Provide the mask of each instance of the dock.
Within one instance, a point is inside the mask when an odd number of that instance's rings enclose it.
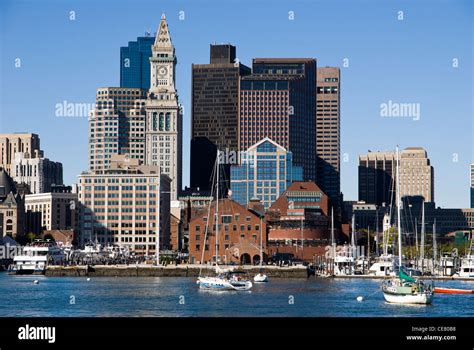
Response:
[[[208,265],[204,266],[196,265],[171,265],[163,266],[145,265],[116,265],[72,266],[48,266],[45,273],[46,276],[55,277],[150,277],[198,277],[201,269],[202,275],[210,274],[214,274],[215,268]],[[308,278],[308,269],[304,266],[280,267],[274,266],[264,266],[265,274],[270,278]],[[251,275],[257,274],[260,270],[260,266],[220,266],[221,269],[234,269],[247,272]]]
[[[213,275],[215,272],[215,268],[208,265],[203,266],[197,265],[175,265],[159,266],[142,264],[140,265],[106,265],[72,266],[48,266],[45,273],[46,276],[55,277],[198,277],[201,269],[201,275]],[[263,266],[265,273],[269,278],[308,278],[310,275],[308,269],[304,266],[279,267],[277,266]],[[380,280],[390,276],[361,275],[339,275],[337,276],[316,276],[316,278],[355,279],[375,279]],[[474,278],[463,278],[455,276],[417,276],[418,279],[448,281],[452,280],[465,281],[474,281]],[[220,266],[221,269],[233,269],[247,272],[250,275],[256,275],[260,270],[260,266]]]

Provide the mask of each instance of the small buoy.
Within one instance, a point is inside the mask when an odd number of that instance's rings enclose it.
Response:
[[[39,284],[39,281],[38,280],[34,280],[33,283],[35,284]]]
[[[90,278],[87,278],[87,281],[90,281]]]
[[[365,299],[361,296],[358,296],[357,299],[358,302],[361,302]]]

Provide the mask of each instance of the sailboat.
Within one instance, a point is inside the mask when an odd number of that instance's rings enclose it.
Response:
[[[401,228],[401,221],[400,208],[401,204],[400,197],[399,151],[397,146],[397,155],[396,174],[397,184],[396,188],[398,239],[398,261],[399,267],[397,276],[383,282],[382,285],[382,289],[385,300],[390,303],[405,304],[431,304],[433,297],[433,286],[417,280],[407,274],[404,270],[402,264],[402,251]]]
[[[216,239],[215,240],[215,270],[216,276],[206,276],[208,277],[199,276],[197,282],[200,289],[219,291],[244,291],[252,289],[252,282],[246,279],[242,276],[243,272],[239,271],[233,271],[232,269],[226,270],[221,269],[218,264],[219,260],[219,203],[219,151],[218,149],[216,163],[217,172],[216,191],[215,224]],[[205,245],[204,244],[201,262],[203,261]],[[209,204],[208,218],[210,218],[210,210],[211,204]],[[206,233],[205,242],[207,239],[208,227],[206,227]]]
[[[261,217],[260,230],[260,268],[259,273],[255,276],[254,277],[254,282],[259,283],[261,283],[268,282],[268,278],[266,274],[263,271],[263,236],[262,219]]]

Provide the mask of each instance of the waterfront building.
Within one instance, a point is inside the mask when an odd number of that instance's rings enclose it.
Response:
[[[392,151],[380,152],[370,152],[366,155],[359,156],[359,201],[363,201],[367,203],[380,205],[390,205],[393,201],[395,193],[396,157],[396,152]],[[426,202],[434,202],[434,170],[427,156],[427,152],[422,147],[408,147],[400,152],[400,197],[409,196],[422,196]]]
[[[155,166],[142,165],[138,159],[130,159],[123,155],[116,155],[111,158],[110,168],[102,172],[87,172],[78,176],[79,222],[79,242],[82,246],[90,240],[99,242],[103,244],[116,244],[128,248],[135,253],[148,256],[156,253],[157,236],[160,240],[160,249],[168,249],[170,244],[170,177],[160,172],[159,168]]]
[[[425,222],[426,232],[431,234],[434,222],[436,221],[436,229],[438,237],[442,237],[451,232],[464,230],[469,231],[474,230],[474,209],[470,208],[446,208],[436,207],[435,202],[424,202],[425,211]],[[406,196],[402,198],[402,225],[407,232],[412,233],[415,231],[414,226],[416,220],[418,227],[417,231],[419,235],[421,231],[422,216],[423,196]]]
[[[25,233],[28,234],[33,234],[36,236],[40,235],[43,231],[42,220],[42,213],[38,211],[25,210]]]
[[[263,247],[263,251],[266,252],[266,224],[262,217],[257,213],[228,198],[223,199],[219,199],[218,214],[216,212],[216,199],[211,203],[210,208],[205,208],[197,212],[191,220],[189,224],[189,259],[190,263],[207,263],[215,261],[216,253],[216,236],[218,239],[218,262],[224,264],[237,263],[246,264],[255,263],[260,260],[260,238],[262,234]],[[216,217],[218,216],[218,224],[216,228]]]
[[[340,69],[336,67],[323,67],[317,69],[317,93],[316,97],[317,101],[316,126],[317,176],[316,182],[321,189],[327,194],[330,199],[331,203],[337,207],[341,206],[340,179]]]
[[[474,208],[474,164],[471,164],[470,167],[470,207],[473,208]]]
[[[181,212],[181,219],[183,226],[183,249],[187,249],[189,245],[189,224],[191,220],[197,213],[208,209],[210,204],[214,199],[211,195],[211,191],[205,191],[198,189],[186,187],[181,193],[179,197]]]
[[[400,197],[409,196],[422,196],[426,202],[435,202],[434,189],[434,170],[429,161],[426,150],[420,147],[409,147],[401,151],[400,156]]]
[[[245,150],[265,137],[269,138],[293,153],[293,164],[303,167],[305,180],[316,181],[316,60],[309,58],[254,58],[252,68],[252,74],[241,78],[240,85],[239,126],[239,150]]]
[[[74,230],[77,226],[77,219],[78,197],[77,193],[71,193],[71,187],[59,186],[57,187],[53,186],[48,193],[38,193],[25,195],[25,208],[30,218],[28,221],[32,224],[27,225],[27,232],[37,232],[36,222],[33,213],[40,213],[41,217],[40,232],[47,230]]]
[[[145,113],[144,113],[146,94],[146,90],[138,88],[103,87],[97,89],[96,98],[96,104],[94,109],[89,116],[89,169],[92,171],[104,171],[109,165],[111,157],[116,154],[128,154],[130,158],[137,159],[144,161],[145,155]]]
[[[11,169],[15,159],[15,154],[19,152],[30,158],[39,158],[43,157],[43,153],[40,148],[40,139],[37,134],[29,133],[2,133],[0,136],[0,168],[3,168],[11,177]]]
[[[145,103],[146,117],[145,135],[146,139],[145,148],[146,152],[145,163],[151,166],[159,166],[161,173],[166,174],[171,180],[171,200],[176,200],[181,189],[182,173],[182,112],[178,102],[178,96],[175,83],[175,74],[177,61],[166,18],[163,14],[161,20],[152,49],[152,57],[150,57],[150,89]]]
[[[374,204],[381,207],[384,204],[391,205],[394,193],[394,183],[396,164],[395,153],[391,151],[381,152],[370,152],[366,155],[359,155],[358,182],[359,201],[362,201],[368,204]]]
[[[264,138],[244,152],[241,157],[241,164],[231,166],[231,182],[232,198],[239,203],[245,206],[249,203],[250,199],[257,198],[262,202],[265,209],[268,209],[293,181],[303,181],[303,168],[298,166],[293,166],[293,155],[280,145],[268,138]]]
[[[217,45],[210,45],[210,64],[192,64],[191,138],[191,170],[190,183],[191,187],[209,191],[211,184],[211,177],[218,150],[238,151],[238,127],[239,81],[240,77],[250,74],[250,68],[236,61],[236,47],[229,44],[221,44]],[[230,176],[229,165],[224,165],[223,169],[228,183]]]
[[[308,261],[313,261],[314,256],[324,254],[324,247],[330,243],[330,215],[329,199],[314,182],[293,182],[268,210],[266,216],[268,227],[268,249],[269,255],[274,255],[279,253],[290,254],[295,258]],[[336,232],[336,240],[339,236],[339,229]]]
[[[148,89],[150,88],[150,63],[149,59],[152,55],[152,51],[151,48],[154,43],[154,37],[148,36],[143,37],[138,37],[136,41],[132,41],[128,42],[128,46],[122,47],[120,49],[120,87]]]
[[[179,200],[174,200],[176,201],[171,201],[170,210],[170,245],[169,250],[180,251],[184,248],[184,228],[183,215],[184,211]]]
[[[183,223],[181,219],[173,214],[170,214],[170,245],[169,249],[175,251],[180,251],[183,249],[184,245],[184,236]]]
[[[50,192],[52,185],[63,185],[63,172],[62,163],[52,161],[47,158],[38,157],[34,158],[29,157],[28,153],[16,152],[11,171],[11,176],[16,183],[28,185],[30,193],[36,194]]]
[[[25,215],[24,198],[17,192],[15,184],[13,180],[3,168],[0,168],[0,238],[7,236],[9,236],[15,239],[22,237],[25,232]]]
[[[366,203],[362,201],[344,201],[344,211],[349,222],[351,222],[352,217],[354,214],[355,221],[355,225],[356,229],[363,229],[365,230],[370,229],[372,233],[377,230],[382,233],[383,229],[383,223],[384,215],[389,211],[389,207],[385,206],[379,206],[375,204],[370,203]]]

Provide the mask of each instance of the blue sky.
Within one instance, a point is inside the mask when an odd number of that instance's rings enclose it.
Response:
[[[469,207],[469,163],[474,162],[473,125],[473,6],[471,1],[398,1],[394,0],[354,1],[327,0],[323,1],[242,1],[155,1],[130,0],[100,1],[2,0],[0,4],[0,48],[1,52],[0,103],[0,132],[28,131],[39,134],[46,157],[63,162],[65,181],[69,184],[76,181],[76,175],[87,168],[87,118],[56,117],[55,105],[64,101],[76,103],[94,103],[96,87],[119,86],[119,48],[149,30],[155,33],[162,13],[166,13],[178,60],[177,85],[181,103],[185,106],[184,125],[184,185],[189,183],[189,152],[191,63],[209,63],[209,43],[231,43],[237,46],[237,55],[242,63],[250,65],[252,57],[316,57],[320,66],[341,66],[341,102],[341,152],[346,160],[341,163],[341,181],[345,200],[357,199],[357,156],[368,151],[393,149],[398,143],[401,147],[418,146],[426,148],[435,170],[435,197],[438,207]],[[380,104],[391,101],[401,103],[419,103],[421,112],[420,121],[412,118],[384,118],[380,116]],[[70,11],[75,11],[75,21],[70,21]],[[288,11],[294,11],[294,20],[289,20]],[[344,58],[349,58],[349,67],[343,67]],[[453,58],[459,60],[458,68],[453,67]],[[179,20],[179,11],[184,11],[185,19]],[[17,57],[21,59],[21,67],[15,67]],[[399,11],[403,11],[403,20],[398,20]]]

